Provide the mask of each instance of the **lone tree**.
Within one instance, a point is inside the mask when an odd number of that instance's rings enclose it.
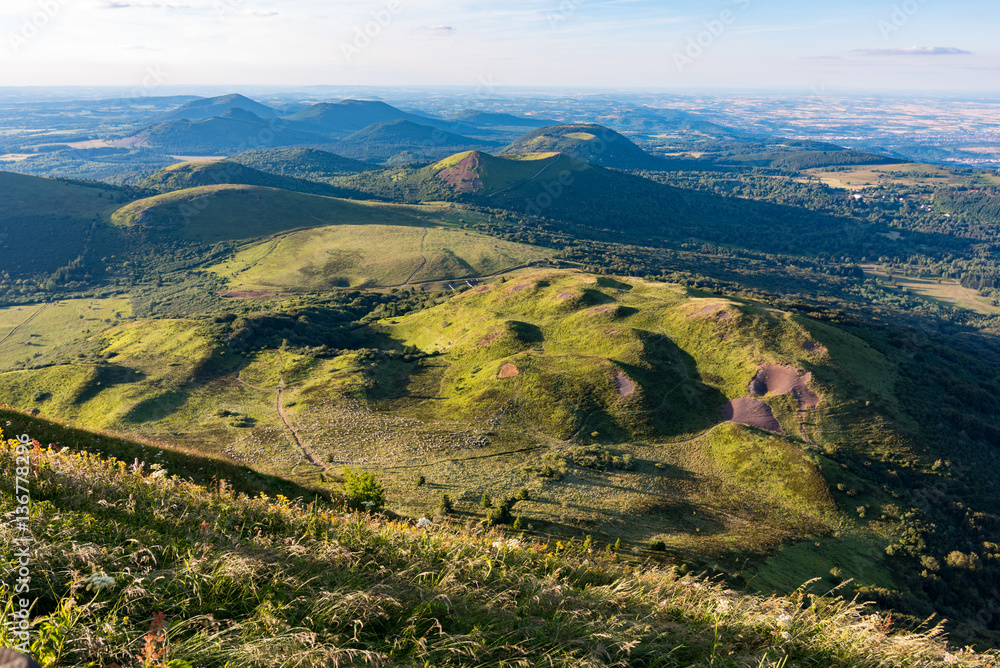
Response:
[[[385,506],[386,496],[384,488],[374,475],[360,470],[353,470],[346,466],[343,473],[344,480],[343,485],[343,493],[352,507],[359,508],[363,507],[371,511],[379,511]]]

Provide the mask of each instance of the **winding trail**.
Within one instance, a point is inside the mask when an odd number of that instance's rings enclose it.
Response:
[[[283,423],[290,433],[296,445],[310,462],[325,472],[327,468],[312,452],[302,439],[298,431],[288,417],[283,404],[283,395],[285,387],[283,378],[279,378],[279,383],[277,387],[265,388],[253,385],[242,379],[243,368],[249,358],[245,356],[237,371],[237,382],[252,389],[266,392],[277,391],[276,406],[277,412]],[[279,354],[279,362],[283,369],[283,359]]]

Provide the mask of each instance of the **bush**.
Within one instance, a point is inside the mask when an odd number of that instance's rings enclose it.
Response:
[[[528,490],[525,488],[521,488],[517,493],[515,498],[519,501],[524,501],[529,500],[530,496]]]
[[[481,507],[485,509],[489,509],[492,505],[492,500],[488,493],[484,492],[481,499],[481,504],[480,502]]]
[[[656,552],[662,552],[666,551],[666,543],[662,540],[652,540],[649,544],[649,550]]]
[[[446,493],[443,493],[437,510],[439,515],[446,515],[453,511],[453,503],[450,498]]]
[[[415,481],[415,486],[418,487],[424,486],[426,484],[426,480],[424,475],[418,475]]]
[[[384,488],[374,475],[360,470],[355,471],[346,466],[344,472],[343,493],[353,507],[358,508],[363,507],[372,511],[379,511],[384,507],[386,499]]]

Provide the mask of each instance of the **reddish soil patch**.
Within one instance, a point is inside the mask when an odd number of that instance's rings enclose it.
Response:
[[[245,300],[248,299],[259,299],[275,297],[281,294],[278,292],[266,292],[246,291],[228,290],[215,293],[219,296],[225,299]]]
[[[827,349],[822,345],[810,340],[808,340],[803,343],[803,348],[808,352],[818,355],[822,356],[828,353]]]
[[[718,315],[717,319],[720,321],[726,321],[732,319],[732,314],[728,312],[724,311]]]
[[[597,314],[609,313],[615,310],[615,306],[608,305],[610,306],[603,306],[593,310],[592,313]]]
[[[477,343],[477,347],[484,347],[496,340],[501,336],[500,332],[489,335]]]
[[[753,426],[761,429],[782,434],[782,427],[775,417],[770,406],[759,400],[748,398],[739,398],[728,403],[722,409],[722,416],[725,421]]]
[[[569,291],[560,294],[557,298],[560,302],[566,300],[579,296],[578,292]]]
[[[791,366],[779,365],[762,365],[749,385],[749,393],[753,396],[780,395],[792,393],[799,403],[800,410],[818,405],[820,401],[820,397],[810,390],[808,386],[812,379],[811,372],[800,373]]]
[[[512,287],[508,292],[508,294],[515,294],[528,288],[531,284],[519,284]]]
[[[480,294],[484,292],[488,291],[493,287],[490,285],[484,285],[477,288],[473,291],[473,294]]]
[[[636,386],[634,381],[628,377],[625,373],[620,370],[616,370],[615,379],[620,397],[626,397],[632,395],[636,390]]]
[[[480,165],[480,156],[477,152],[473,152],[464,159],[454,166],[446,168],[437,174],[437,178],[448,184],[457,192],[477,192],[482,189],[482,182],[478,173]]]
[[[507,363],[502,366],[499,372],[498,377],[500,379],[505,379],[519,376],[520,372],[517,366],[511,363]]]

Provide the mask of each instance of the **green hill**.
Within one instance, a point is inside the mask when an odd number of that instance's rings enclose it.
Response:
[[[289,116],[287,120],[325,134],[345,136],[357,132],[374,124],[403,120],[419,123],[429,120],[403,111],[379,101],[344,100],[336,103],[318,103]]]
[[[116,141],[120,145],[149,147],[167,153],[187,155],[224,155],[243,151],[260,145],[283,146],[298,144],[310,144],[329,141],[329,137],[324,134],[301,129],[284,121],[273,119],[262,119],[251,112],[238,109],[230,109],[220,116],[194,121],[181,119],[162,122],[145,128],[135,134]]]
[[[220,116],[234,109],[247,111],[261,118],[269,118],[279,115],[276,110],[239,94],[231,94],[212,98],[192,100],[158,118],[159,121],[179,120],[196,121]]]
[[[214,243],[221,240],[249,239],[299,228],[307,228],[327,225],[380,223],[420,225],[424,219],[413,213],[414,208],[371,204],[259,186],[222,184],[217,186],[202,186],[168,193],[135,201],[115,211],[110,218],[114,224],[126,227],[138,226],[188,239]]]
[[[436,128],[406,120],[396,120],[371,125],[346,137],[334,146],[337,153],[350,157],[374,160],[387,160],[401,153],[407,153],[413,160],[444,157],[460,149],[476,147],[485,148],[497,146],[494,142],[474,139]]]
[[[374,165],[316,149],[302,148],[286,148],[284,149],[263,149],[245,152],[229,157],[228,160],[265,172],[279,175],[312,180],[326,180],[346,174],[352,174],[381,169]]]
[[[226,280],[229,289],[252,292],[282,290],[327,290],[333,288],[373,288],[472,278],[494,274],[551,257],[552,250],[505,241],[460,229],[458,220],[475,220],[474,215],[446,206],[381,209],[385,223],[340,224],[294,232],[241,249],[234,256],[208,269]],[[424,221],[420,227],[415,226],[414,214]]]
[[[559,152],[592,164],[617,169],[670,169],[670,163],[647,153],[624,136],[604,126],[593,124],[568,124],[540,128],[523,136],[501,150],[501,155]]]
[[[82,278],[85,273],[101,271],[92,262],[91,252],[105,252],[108,242],[102,235],[104,216],[134,197],[131,191],[101,184],[83,183],[0,172],[0,190],[3,194],[3,206],[0,211],[0,296],[16,288],[13,283],[30,277],[44,283],[57,272],[59,283]]]
[[[802,595],[781,599],[739,594],[724,583],[682,573],[676,568],[647,566],[643,569],[598,544],[532,540],[491,531],[478,535],[445,517],[420,525],[267,494],[248,496],[221,471],[205,486],[183,480],[199,463],[155,456],[141,462],[101,458],[104,442],[88,452],[60,451],[64,437],[32,453],[33,589],[39,598],[31,613],[35,629],[32,653],[44,666],[151,663],[173,666],[247,668],[275,662],[306,667],[337,665],[412,665],[635,666],[759,666],[819,665],[840,668],[896,666],[992,666],[993,656],[949,652],[936,628],[917,633],[891,630],[889,620],[832,596],[804,602]],[[14,479],[17,441],[7,441],[0,453],[0,466],[6,479]],[[2,625],[0,644],[16,646],[10,625]],[[2,495],[3,512],[16,513],[15,496]]]
[[[227,184],[237,184],[258,186],[319,195],[342,197],[354,194],[350,191],[325,184],[298,178],[271,174],[229,160],[214,162],[188,162],[176,164],[158,171],[141,181],[139,187],[164,193],[196,187]]]

